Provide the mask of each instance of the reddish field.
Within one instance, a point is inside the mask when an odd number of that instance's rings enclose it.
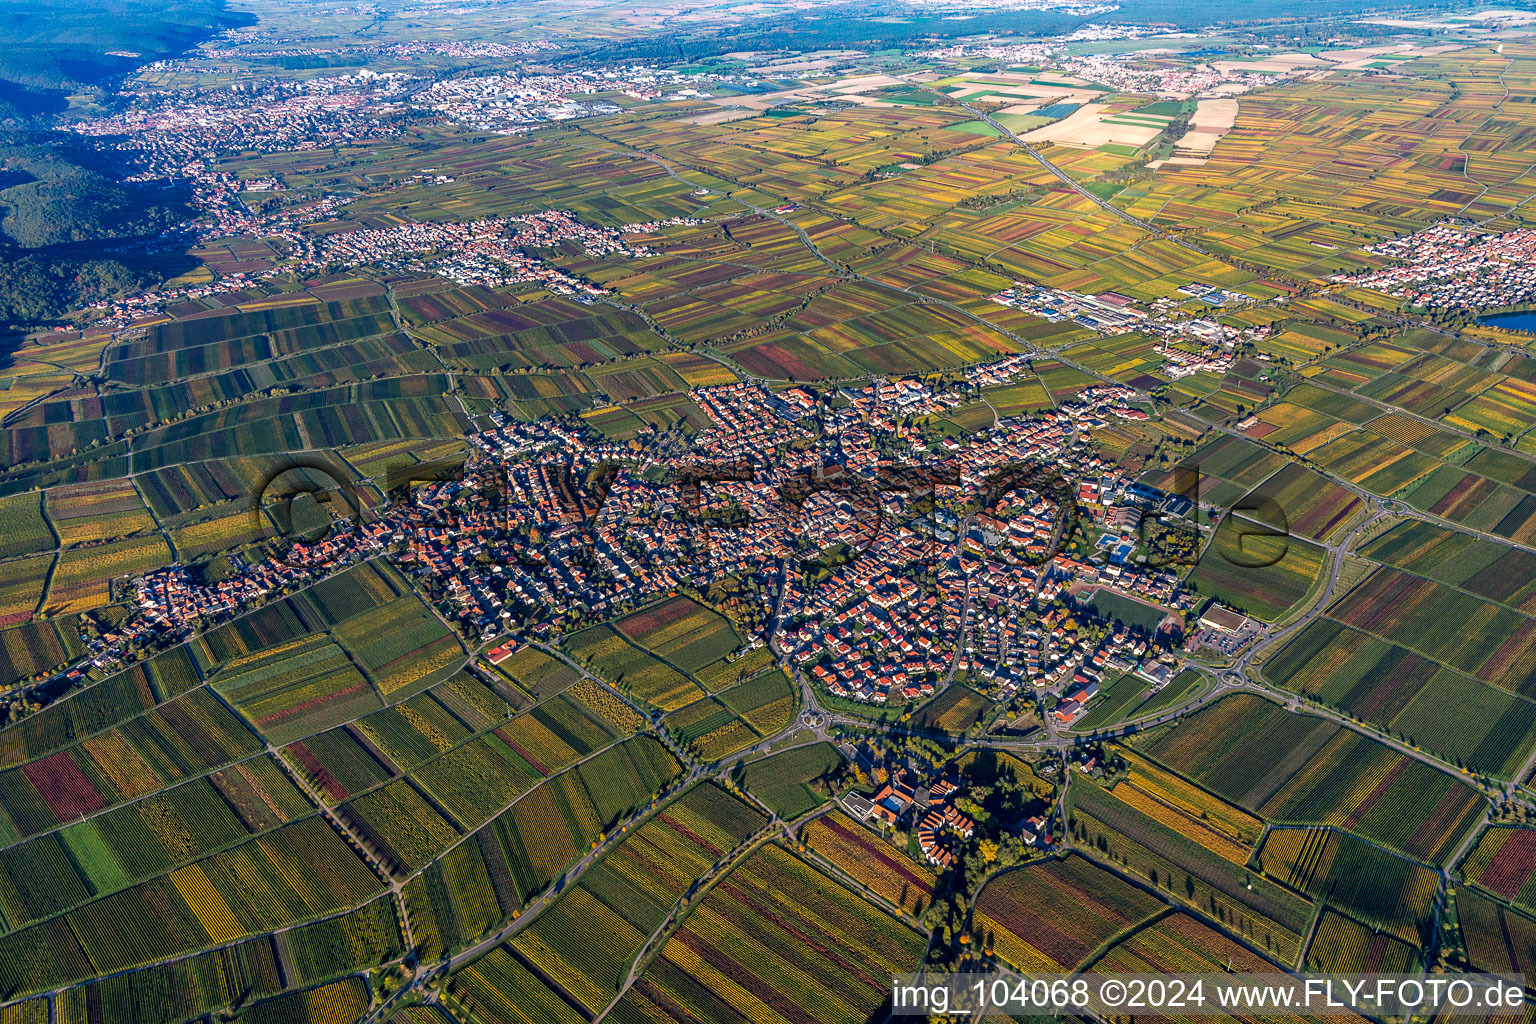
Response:
[[[1521,829],[1517,831],[1507,839],[1481,876],[1479,882],[1482,886],[1506,899],[1514,899],[1536,868],[1536,832]]]
[[[95,788],[69,752],[61,752],[24,766],[21,771],[33,785],[54,814],[63,822],[106,807],[108,802]]]
[[[615,626],[630,639],[637,639],[651,632],[684,618],[700,607],[688,598],[676,597],[620,620]]]
[[[301,742],[295,742],[287,748],[305,771],[326,793],[333,800],[338,801],[345,800],[350,794]]]

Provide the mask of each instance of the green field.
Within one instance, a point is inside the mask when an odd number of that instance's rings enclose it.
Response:
[[[1235,515],[1224,518],[1187,581],[1201,595],[1209,596],[1264,621],[1274,622],[1296,607],[1309,594],[1321,576],[1327,563],[1325,550],[1297,536],[1276,536],[1273,528],[1254,524]]]
[[[740,771],[739,781],[747,791],[761,800],[782,817],[788,819],[795,818],[826,801],[830,795],[824,787],[817,788],[820,781],[837,773],[845,763],[842,757],[830,744],[823,743],[785,751],[748,765]]]

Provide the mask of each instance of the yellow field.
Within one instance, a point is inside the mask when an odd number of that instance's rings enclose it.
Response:
[[[1110,792],[1117,798],[1233,863],[1244,864],[1263,831],[1263,821],[1126,749],[1119,750],[1130,768],[1128,776],[1117,783]]]

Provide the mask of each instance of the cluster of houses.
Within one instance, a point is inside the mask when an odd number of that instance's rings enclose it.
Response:
[[[1042,567],[1056,518],[1052,501],[1035,493],[1012,492],[963,523],[959,514],[940,506],[921,521],[907,521],[880,537],[852,564],[805,595],[789,589],[777,647],[834,695],[876,704],[921,699],[946,683],[953,671],[966,671],[999,700],[1008,700],[1024,686],[1061,687],[1089,653],[1075,648],[1076,639],[1051,630],[1021,636],[1019,611],[1071,599],[1069,587],[1089,583],[1177,612],[1191,599],[1181,593],[1176,575],[1129,565],[1105,565],[1058,556]],[[1077,444],[1074,436],[1112,416],[1134,418],[1145,415],[1129,404],[1136,394],[1129,387],[1110,386],[1085,389],[1077,403],[1028,421],[1004,421],[998,429],[977,434],[948,460],[971,485],[1003,461],[1056,462],[1068,473],[1106,468]],[[1166,494],[1111,473],[1091,476],[1089,511],[1124,529],[1134,528],[1144,508],[1186,515],[1193,507],[1186,497]],[[889,589],[889,579],[911,580],[914,560],[924,558],[937,591]],[[873,386],[860,396],[869,400],[858,423],[866,427],[882,407]],[[1146,650],[1141,640],[1120,634],[1128,658],[1140,657]],[[853,426],[841,409],[831,415],[846,445]],[[909,393],[928,400],[921,391],[891,388],[882,393],[888,401]]]
[[[195,175],[221,153],[252,151],[271,153],[313,149],[383,137],[393,132],[390,120],[406,110],[405,98],[416,79],[399,72],[378,73],[364,69],[355,73],[321,76],[301,80],[276,78],[235,83],[227,88],[184,93],[157,91],[135,92],[129,105],[118,113],[71,122],[66,130],[93,137],[121,139],[119,148],[132,150],[159,175]]]
[[[870,798],[852,792],[843,798],[844,806],[855,819],[896,829],[911,824],[923,856],[941,872],[952,864],[956,843],[973,836],[976,823],[959,810],[954,801],[961,795],[961,789],[954,782],[941,778],[925,780],[910,768],[901,768],[891,774],[887,782]]]
[[[294,232],[287,236],[292,257],[313,267],[371,265],[406,274],[433,273],[459,284],[498,287],[533,283],[562,294],[591,295],[604,293],[600,287],[580,280],[530,251],[574,243],[591,259],[614,255],[638,259],[652,254],[651,249],[630,242],[625,236],[695,220],[683,218],[610,228],[585,224],[569,211],[552,210],[537,213],[464,222],[407,223],[385,228],[368,228],[317,236]]]
[[[807,502],[800,522],[785,514],[784,489],[808,478],[879,480],[883,460],[860,472],[801,442],[816,438],[812,410],[869,432],[869,446],[887,435],[879,412],[913,394],[921,405],[935,396],[905,381],[872,384],[862,414],[846,403],[833,410],[804,388],[775,394],[748,382],[690,391],[713,425],[692,437],[685,457],[663,457],[675,437],[620,445],[559,421],[517,422],[496,414],[492,428],[470,436],[475,453],[461,478],[429,482],[355,526],[347,523],[311,545],[296,544],[284,560],[245,564],[219,582],[195,583],[177,566],[138,580],[139,615],[119,630],[125,641],[186,633],[195,620],[232,616],[262,598],[359,559],[386,554],[423,578],[429,592],[467,633],[548,635],[572,621],[615,614],[658,593],[689,586],[704,588],[724,576],[757,581],[776,651],[836,696],[873,703],[916,702],[948,684],[957,668],[991,681],[993,695],[1004,701],[1025,686],[1064,688],[1104,658],[1139,658],[1139,638],[1116,632],[1091,652],[1050,616],[1069,607],[1075,587],[1092,584],[1176,611],[1188,600],[1170,573],[1067,558],[1031,565],[1004,556],[1004,551],[1039,547],[1052,522],[1049,504],[1035,494],[1008,494],[968,524],[952,502],[921,512],[909,493],[888,492],[875,518],[836,488]],[[1001,462],[1050,460],[1069,473],[1102,468],[1076,435],[1084,421],[1131,412],[1129,388],[1088,388],[1079,401],[1036,420],[1006,421],[941,459],[973,484]],[[844,556],[815,573],[782,571],[807,555],[805,537],[851,537]],[[1095,472],[1093,493],[1102,504],[1117,494],[1129,504],[1175,498]],[[743,466],[748,472],[719,481],[681,487],[678,474],[694,464]],[[1040,608],[1044,617],[1021,631],[1017,614],[1024,608]],[[723,527],[705,522],[729,506],[741,514]],[[844,430],[841,453],[855,444]]]
[[[553,292],[581,297],[603,294],[602,287],[580,280],[531,251],[572,243],[593,259],[611,255],[642,257],[652,254],[646,246],[633,243],[627,236],[653,233],[672,226],[699,224],[695,218],[677,217],[609,228],[586,224],[566,210],[464,222],[425,222],[315,235],[303,231],[304,225],[333,216],[348,200],[330,197],[260,217],[236,201],[244,183],[224,173],[198,178],[199,200],[208,219],[201,232],[209,237],[253,233],[287,242],[283,263],[258,271],[235,270],[209,283],[155,291],[115,300],[94,327],[122,326],[158,316],[168,303],[246,290],[264,278],[291,273],[317,273],[326,267],[372,265],[405,274],[431,273],[459,284],[496,287],[535,283]]]
[[[266,237],[292,214],[292,207],[270,216],[245,203],[246,193],[282,191],[276,179],[245,179],[218,168],[218,160],[225,155],[252,152],[277,153],[356,144],[390,137],[408,112],[407,95],[417,79],[399,72],[363,71],[298,80],[276,78],[238,82],[225,89],[209,89],[188,93],[157,91],[137,93],[119,113],[71,121],[64,130],[96,138],[120,151],[135,170],[126,180],[148,183],[176,182],[189,188],[203,219],[195,227],[174,229],[166,244],[186,244],[188,238]],[[299,205],[315,218],[350,201],[352,197],[328,196]]]
[[[354,266],[369,264],[402,274],[433,272],[462,286],[506,287],[522,283],[535,283],[561,294],[601,294],[601,288],[584,282],[525,250],[525,246],[502,219],[464,223],[406,224],[384,229],[364,229],[311,239],[300,235],[298,257],[318,265],[335,264]]]
[[[1048,69],[1057,74],[1064,92],[1091,82],[1121,93],[1151,95],[1175,99],[1210,96],[1232,96],[1317,70],[1315,64],[1305,63],[1291,70],[1248,70],[1236,62],[1213,62],[1206,60],[1178,60],[1177,52],[1150,50],[1131,61],[1123,53],[1078,55],[1067,52],[1064,45],[1072,42],[1128,39],[1167,34],[1166,27],[1090,22],[1050,43],[1014,43],[998,42],[952,45],[924,51],[918,55],[943,60],[986,60],[1003,66],[1020,64]],[[1082,17],[1117,11],[1117,3],[1041,3],[1037,5]],[[1173,36],[1169,45],[1176,48],[1180,40]]]
[[[277,273],[315,274],[334,264],[374,264],[403,273],[433,272],[457,283],[502,287],[533,282],[562,294],[585,296],[602,291],[529,253],[528,249],[574,241],[589,256],[646,254],[622,237],[698,220],[678,218],[606,229],[583,224],[564,211],[462,224],[411,224],[314,237],[297,229],[330,216],[357,196],[326,196],[269,209],[247,202],[253,193],[284,191],[279,178],[245,179],[218,168],[218,159],[230,153],[298,151],[384,139],[395,134],[403,121],[420,114],[419,77],[409,72],[360,70],[355,73],[239,81],[218,90],[136,92],[123,111],[70,122],[68,131],[97,138],[125,152],[136,168],[127,180],[149,183],[175,181],[189,188],[202,215],[198,224],[174,229],[165,244],[180,247],[195,239],[242,237],[285,240],[281,267],[271,266],[278,258],[230,270],[209,284],[148,293],[117,302],[97,324],[115,328],[158,314],[167,302],[244,290]],[[563,76],[512,76],[531,79],[554,78],[575,90],[616,90],[631,80],[623,73],[600,69]],[[394,56],[409,57],[472,44],[421,44]],[[546,48],[541,45],[486,44],[518,57]],[[451,183],[452,176],[417,174],[400,184]],[[433,88],[466,89],[477,80],[454,78]],[[213,49],[190,59],[198,66],[225,50]],[[637,69],[635,82],[671,73]],[[171,71],[186,62],[161,62]]]
[[[1020,626],[1015,620],[1006,636],[1007,644],[992,648],[968,649],[965,665],[971,673],[996,682],[1000,699],[1010,697],[1025,685],[1060,693],[1073,676],[1097,661],[1101,668],[1103,659],[1130,660],[1141,657],[1148,650],[1145,641],[1135,635],[1120,631],[1112,631],[1099,649],[1090,649],[1075,630],[1067,628],[1066,623],[1072,620],[1072,611],[1062,603],[1047,607],[1032,623]]]
[[[399,42],[317,46],[286,45],[265,33],[257,26],[243,26],[223,31],[218,38],[186,56],[154,62],[144,67],[141,71],[163,73],[194,68],[207,68],[210,62],[225,60],[246,62],[255,59],[322,57],[344,54],[410,59],[425,56],[461,59],[507,58],[544,54],[559,49],[558,44],[545,40],[498,42],[486,40],[412,40]]]
[[[941,565],[938,593],[923,591],[903,569],[931,559],[930,542],[920,536],[908,535],[877,543],[824,582],[788,588],[785,605],[792,616],[782,623],[776,645],[791,660],[800,664],[835,696],[882,704],[894,699],[913,700],[934,692],[934,680],[949,669],[956,637],[945,631],[946,605],[963,599],[963,591],[943,586],[946,575]]]
[[[1276,81],[1294,75],[1269,71],[1246,71],[1227,65],[1150,60],[1132,62],[1119,55],[1085,55],[1065,58],[1059,62],[1064,72],[1084,81],[1106,86],[1117,92],[1147,94],[1176,99],[1205,96],[1234,96],[1255,88],[1273,85]]]
[[[617,113],[621,108],[611,101],[595,98],[602,95],[649,102],[670,94],[683,98],[708,98],[700,86],[755,85],[755,81],[728,73],[685,73],[643,66],[580,69],[560,73],[518,69],[474,76],[439,79],[423,91],[418,103],[446,119],[479,131],[518,134],[545,122]]]
[[[1536,229],[1523,228],[1500,233],[1480,233],[1447,222],[1421,232],[1368,246],[1363,251],[1392,262],[1388,267],[1352,274],[1334,274],[1331,281],[1380,291],[1422,306],[1456,309],[1484,309],[1528,303],[1536,293]]]

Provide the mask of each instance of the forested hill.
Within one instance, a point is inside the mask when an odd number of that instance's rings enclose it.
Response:
[[[177,53],[222,29],[248,21],[250,16],[226,10],[222,0],[91,0],[63,3],[52,0],[0,0],[0,98],[29,113],[48,109],[64,90],[94,85],[133,66]]]
[[[118,184],[115,161],[102,159],[89,144],[49,131],[55,115],[65,110],[69,94],[98,91],[98,100],[109,96],[113,77],[145,63],[184,51],[221,30],[248,21],[250,16],[227,11],[221,0],[0,0],[0,331],[46,319],[76,305],[133,289],[144,283],[145,271],[131,260],[103,258],[93,252],[94,242],[152,236],[187,214],[179,196],[162,193],[148,198],[143,191]]]

